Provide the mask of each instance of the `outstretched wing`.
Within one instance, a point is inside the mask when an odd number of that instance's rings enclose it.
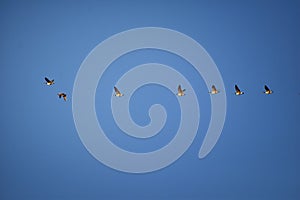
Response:
[[[266,91],[270,91],[270,90],[266,84],[264,87]]]
[[[46,76],[45,78],[46,82],[49,82],[47,83],[51,82]]]
[[[238,86],[236,85],[235,84],[235,89],[237,93],[240,93],[241,92]]]
[[[212,85],[212,90],[213,92],[217,92],[217,90],[215,86],[216,85]]]
[[[64,101],[68,100],[67,99],[67,95],[65,93],[63,96]]]
[[[183,92],[180,84],[178,87],[178,93],[182,93]]]
[[[117,87],[114,86],[114,90],[116,94],[121,94]]]

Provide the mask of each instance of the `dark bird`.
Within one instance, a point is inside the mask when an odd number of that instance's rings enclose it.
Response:
[[[181,85],[178,86],[178,91],[177,95],[180,96],[184,96],[185,95],[184,91],[185,93],[185,89],[183,89],[182,90]]]
[[[264,93],[268,95],[268,94],[272,94],[273,93],[272,89],[271,91],[267,85],[265,85],[264,88],[265,89]]]
[[[235,95],[241,95],[245,93],[241,91],[237,85],[235,85]]]
[[[59,93],[57,94],[60,99],[62,96],[65,102],[67,99],[67,95],[64,93]]]
[[[211,91],[208,93],[214,94],[218,94],[220,92],[216,89],[215,85],[212,85],[212,91]]]
[[[46,85],[50,85],[49,86],[54,84],[54,78],[53,80],[49,80],[46,76],[45,78],[46,82],[45,83]]]
[[[121,97],[125,94],[123,94],[119,91],[117,87],[114,86],[115,96],[120,97]]]

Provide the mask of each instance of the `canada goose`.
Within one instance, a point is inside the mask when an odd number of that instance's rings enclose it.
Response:
[[[208,93],[214,94],[218,94],[220,92],[216,89],[215,85],[212,85],[212,91]]]
[[[267,85],[265,85],[264,88],[265,89],[264,93],[268,95],[268,94],[272,94],[273,93],[272,89],[271,91]]]
[[[177,95],[180,96],[184,96],[185,95],[184,91],[185,93],[185,89],[183,89],[182,90],[181,85],[178,86],[178,91]]]
[[[62,96],[65,102],[67,99],[67,95],[64,93],[58,93],[57,95],[58,95],[60,99]]]
[[[46,76],[45,79],[46,80],[45,84],[49,86],[54,84],[54,78],[53,80],[49,80]]]
[[[235,85],[235,95],[241,95],[245,93],[241,91],[237,85]]]
[[[121,97],[125,94],[123,94],[119,91],[117,87],[115,87],[114,86],[115,96],[120,97]]]

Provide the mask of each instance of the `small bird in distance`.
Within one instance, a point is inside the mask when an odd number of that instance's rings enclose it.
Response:
[[[178,91],[177,95],[180,96],[184,96],[185,94],[185,89],[183,89],[182,90],[181,85],[178,86]]]
[[[114,86],[115,96],[120,97],[121,97],[125,94],[123,94],[119,91],[117,87]]]
[[[235,95],[238,95],[236,96],[241,95],[245,93],[241,91],[237,85],[235,85]]]
[[[269,88],[266,84],[264,87],[265,91],[263,93],[267,94],[268,95],[273,93],[273,91],[269,89]]]
[[[45,84],[49,86],[54,84],[54,78],[53,80],[49,80],[46,76],[45,78],[45,82],[46,80]]]
[[[60,99],[62,96],[65,102],[67,99],[67,95],[66,94],[61,92],[62,93],[59,93],[57,94]]]
[[[218,94],[220,92],[216,89],[215,85],[212,85],[212,90],[208,93],[213,94]]]

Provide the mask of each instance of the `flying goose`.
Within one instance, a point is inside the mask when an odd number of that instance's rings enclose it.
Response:
[[[208,93],[214,94],[218,94],[220,92],[216,89],[215,85],[212,85],[212,91]]]
[[[57,95],[58,95],[60,99],[62,96],[65,102],[67,99],[67,95],[64,93],[58,93]]]
[[[121,97],[125,94],[123,94],[119,91],[117,87],[114,86],[115,96],[120,97]]]
[[[235,85],[235,95],[241,95],[245,93],[241,91],[237,85]]]
[[[272,94],[273,93],[272,89],[271,91],[267,85],[265,85],[264,88],[265,89],[264,93],[268,95],[268,94]]]
[[[177,95],[180,96],[184,96],[185,95],[184,91],[185,93],[185,89],[183,89],[182,90],[181,85],[178,86],[178,91]]]
[[[53,80],[49,80],[46,76],[45,79],[46,80],[45,84],[49,86],[54,84],[54,78]]]

